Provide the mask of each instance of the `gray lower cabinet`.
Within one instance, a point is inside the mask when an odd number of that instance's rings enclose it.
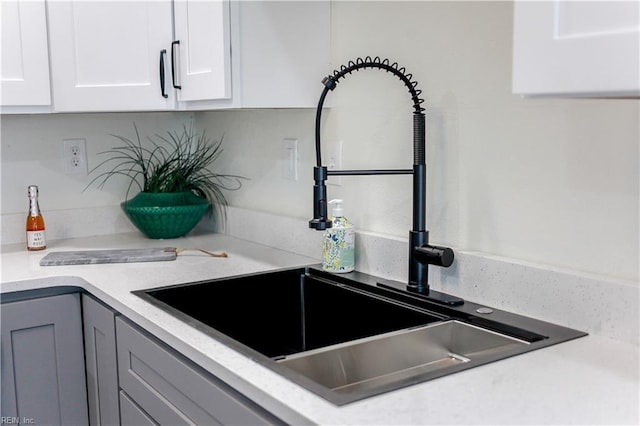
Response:
[[[75,293],[7,303],[3,303],[0,309],[1,321],[1,415],[4,423],[29,423],[41,425],[87,425],[88,420],[84,358],[80,295]]]
[[[284,424],[270,413],[94,298],[86,294],[71,293],[2,303],[0,310],[1,318],[1,414],[3,423],[53,425],[235,425]]]
[[[90,296],[82,294],[85,355],[87,386],[87,394],[90,425],[120,425],[120,404],[117,361],[115,321],[116,313]]]
[[[204,425],[233,424],[241,425],[282,424],[280,420],[233,389],[170,348],[119,316],[116,320],[116,329],[120,388],[124,391],[121,395],[122,424]]]
[[[124,391],[120,391],[120,397],[121,417],[123,425],[150,426],[159,425],[135,403],[131,399]]]

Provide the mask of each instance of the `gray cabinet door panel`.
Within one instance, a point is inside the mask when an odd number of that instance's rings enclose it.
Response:
[[[22,422],[26,420],[38,424],[84,425],[88,422],[84,360],[81,318],[80,297],[78,293],[7,303],[1,305],[1,389],[2,417],[18,417]]]
[[[120,421],[120,410],[119,406],[117,361],[115,327],[115,312],[85,294],[82,296],[85,349],[89,414],[90,424],[95,425],[118,425]]]
[[[120,396],[121,418],[122,425],[151,426],[158,426],[158,424],[134,402],[130,399],[124,391],[120,391]]]
[[[212,425],[219,424],[239,424],[252,425],[281,423],[278,419],[239,393],[175,352],[132,326],[119,317],[116,322],[118,340],[119,386],[147,413],[158,423],[175,425],[182,424]]]

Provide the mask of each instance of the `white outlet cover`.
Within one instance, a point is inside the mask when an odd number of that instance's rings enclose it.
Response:
[[[88,172],[86,149],[86,143],[85,139],[65,139],[63,142],[63,157],[66,174],[81,175],[86,176]]]

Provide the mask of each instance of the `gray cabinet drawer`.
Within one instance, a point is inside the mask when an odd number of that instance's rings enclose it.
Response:
[[[129,397],[157,423],[174,425],[187,424],[207,425],[228,424],[256,425],[261,424],[281,424],[281,421],[227,385],[157,340],[120,317],[116,321],[119,376],[120,388],[126,392]]]
[[[121,424],[124,425],[149,426],[157,426],[158,424],[134,402],[133,402],[123,390],[119,392],[120,397],[121,417]]]

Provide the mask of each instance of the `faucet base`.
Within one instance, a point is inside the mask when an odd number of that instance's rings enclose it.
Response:
[[[411,293],[412,296],[418,297],[429,302],[436,303],[439,305],[452,306],[460,306],[464,305],[464,299],[434,290],[428,290],[425,292],[418,291],[414,286],[406,286],[404,289],[399,286],[377,282],[376,285],[383,288],[401,293]]]
[[[406,290],[414,295],[419,297],[430,301],[436,303],[449,306],[459,306],[464,304],[464,300],[460,298],[444,293],[439,292],[432,289],[427,289],[422,291],[415,287],[407,285]]]
[[[378,282],[376,286],[399,292],[406,292],[411,293],[411,295],[440,305],[453,306],[460,306],[464,305],[464,299],[434,290],[428,289],[425,291],[419,291],[416,287],[408,285],[404,290],[395,286]]]
[[[414,286],[407,285],[405,290],[398,286],[377,282],[376,285],[386,289],[404,293],[408,293],[421,299],[442,305],[451,306],[460,306],[465,303],[464,299],[434,290],[428,289],[425,291],[420,291]]]

